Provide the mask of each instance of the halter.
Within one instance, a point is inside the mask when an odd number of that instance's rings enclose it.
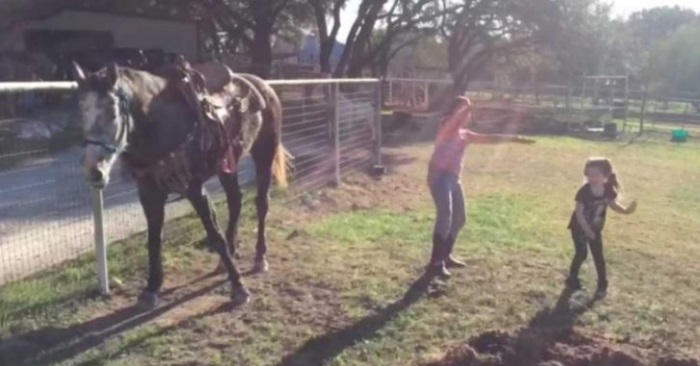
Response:
[[[114,154],[118,152],[126,136],[128,130],[130,117],[129,108],[129,99],[125,91],[120,87],[115,93],[118,99],[119,112],[121,119],[121,123],[119,127],[119,132],[117,138],[117,145],[109,144],[99,140],[85,139],[83,141],[83,146],[92,145],[100,146],[109,153]]]

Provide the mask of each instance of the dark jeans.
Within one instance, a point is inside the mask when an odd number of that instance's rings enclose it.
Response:
[[[578,230],[571,230],[572,237],[575,248],[575,255],[572,261],[570,271],[570,278],[574,279],[578,277],[580,268],[587,257],[588,249],[589,247],[593,257],[598,277],[598,284],[607,284],[607,277],[605,260],[603,252],[603,241],[601,232],[596,232],[596,239],[590,239],[582,232]]]

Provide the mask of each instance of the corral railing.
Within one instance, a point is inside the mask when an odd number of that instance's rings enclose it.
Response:
[[[656,139],[670,139],[675,130],[687,130],[692,141],[700,141],[700,93],[676,92],[665,90],[641,90],[627,87],[626,83],[595,83],[573,80],[569,85],[537,83],[520,83],[475,81],[470,84],[466,93],[478,106],[479,113],[475,113],[476,122],[496,123],[495,130],[506,124],[511,128],[516,124],[529,132],[548,133],[598,133],[613,125],[618,132],[614,132],[618,137],[623,134],[638,135]],[[387,108],[411,113],[434,112],[445,106],[442,99],[451,93],[453,85],[449,79],[419,79],[388,77],[383,85],[383,99]],[[534,124],[524,122],[536,120]],[[533,118],[523,118],[524,114]]]
[[[76,84],[71,82],[23,82],[17,83],[0,83],[0,284],[18,280],[91,251],[96,251],[101,291],[108,292],[105,249],[108,244],[144,231],[146,226],[133,183],[117,164],[112,173],[112,181],[104,191],[93,191],[84,183],[79,162],[81,134],[75,99]],[[294,158],[294,168],[291,195],[295,196],[316,190],[331,183],[339,183],[344,174],[380,163],[381,133],[381,82],[377,79],[319,79],[315,80],[269,80],[282,100],[284,116],[282,142]],[[173,197],[166,210],[167,220],[192,212],[187,202]],[[255,179],[250,158],[243,158],[239,168],[239,176],[242,182],[250,183]],[[215,199],[221,198],[222,190],[215,178],[206,187]]]
[[[396,78],[386,78],[383,87],[383,101],[387,107],[398,109],[405,108],[417,111],[426,111],[430,110],[431,104],[431,99],[435,95],[440,93],[440,89],[445,88],[451,88],[452,83],[450,80],[438,79],[418,79]]]

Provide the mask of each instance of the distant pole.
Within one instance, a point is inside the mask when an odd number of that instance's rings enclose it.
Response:
[[[382,92],[384,80],[383,78],[377,83],[376,90],[376,98],[375,127],[375,134],[374,138],[375,142],[374,146],[375,150],[374,152],[375,156],[375,166],[381,166],[382,164],[381,148],[382,144]]]
[[[341,178],[341,150],[340,127],[340,92],[339,83],[333,83],[333,96],[334,110],[333,114],[334,148],[334,184],[339,187],[342,183]]]

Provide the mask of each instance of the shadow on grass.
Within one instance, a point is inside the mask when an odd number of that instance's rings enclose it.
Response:
[[[395,169],[398,167],[403,166],[410,165],[418,160],[416,157],[401,153],[382,153],[382,161],[385,166],[390,169]]]
[[[376,337],[378,331],[386,325],[399,314],[413,305],[428,291],[433,277],[424,274],[412,284],[406,292],[403,297],[385,307],[377,312],[362,319],[346,327],[318,337],[311,339],[293,353],[283,358],[276,366],[311,366],[322,365],[329,361],[334,359],[345,350],[360,342]]]
[[[530,321],[527,328],[522,331],[523,333],[535,328],[566,329],[572,329],[577,318],[594,306],[597,299],[593,298],[577,305],[572,307],[571,300],[574,293],[571,289],[565,288],[561,292],[557,301],[553,308],[545,308],[538,312]]]
[[[14,345],[9,349],[4,349],[0,354],[0,360],[4,364],[45,366],[70,360],[103,344],[108,338],[116,336],[145,324],[175,308],[195,299],[211,291],[227,282],[227,280],[219,280],[150,311],[136,305],[118,310],[110,314],[65,328],[46,327],[7,340],[7,345]],[[119,352],[125,352],[129,349],[153,337],[164,334],[178,325],[161,328],[156,332],[145,337],[139,337],[121,347]],[[225,306],[197,317],[204,317],[225,310]],[[202,281],[213,276],[209,274],[192,281],[189,285]],[[163,291],[164,295],[174,292],[176,288]],[[116,356],[112,352],[110,357]],[[189,322],[194,318],[188,318]]]

